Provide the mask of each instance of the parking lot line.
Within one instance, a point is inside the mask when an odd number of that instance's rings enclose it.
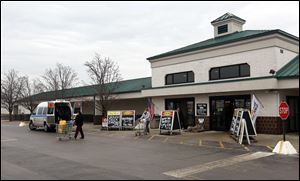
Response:
[[[148,141],[152,140],[152,138],[156,135],[151,136],[148,140]]]
[[[244,145],[242,145],[245,150],[250,151],[249,148]]]
[[[236,156],[235,156],[225,159],[223,159],[206,163],[185,168],[164,172],[163,174],[174,177],[179,178],[183,178],[194,174],[203,172],[211,170],[217,168],[228,166],[242,162],[253,160],[269,156],[274,155],[274,153],[264,152],[256,152],[251,154],[249,153],[244,154]]]
[[[181,137],[179,144],[186,144],[184,143],[188,141],[188,138],[184,137],[182,139]]]
[[[202,146],[202,141],[203,140],[199,139],[199,143],[198,146]]]
[[[265,146],[272,151],[273,151],[273,148],[269,146]]]
[[[190,175],[183,178],[186,180],[204,180],[195,176]]]
[[[164,143],[167,142],[168,138],[167,136],[162,142]]]

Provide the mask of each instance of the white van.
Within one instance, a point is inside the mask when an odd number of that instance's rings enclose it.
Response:
[[[30,117],[29,128],[31,130],[42,127],[46,132],[51,130],[55,130],[56,127],[56,123],[57,125],[61,119],[62,120],[70,121],[73,117],[74,116],[71,104],[69,101],[61,100],[57,100],[53,101],[43,102],[38,105]]]

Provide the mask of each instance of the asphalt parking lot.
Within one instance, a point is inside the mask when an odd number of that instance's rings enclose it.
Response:
[[[86,139],[82,140],[67,139],[60,141],[57,140],[56,133],[48,133],[41,131],[29,131],[27,127],[19,127],[17,122],[9,123],[5,122],[1,122],[1,179],[76,179],[131,179],[135,180],[146,179],[185,179],[189,180],[210,179],[299,179],[299,154],[289,156],[273,154],[269,148],[265,146],[255,145],[250,146],[240,145],[224,139],[220,141],[201,139],[198,136],[193,138],[188,134],[170,136],[156,134],[154,129],[151,134],[146,136],[134,136],[133,131],[126,131],[122,132],[114,131],[101,131],[97,129],[89,129],[87,124],[85,131],[86,135]]]

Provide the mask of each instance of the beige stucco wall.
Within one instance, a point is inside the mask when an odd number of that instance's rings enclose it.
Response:
[[[196,104],[199,103],[207,103],[208,106],[207,111],[207,115],[210,116],[210,110],[209,97],[212,96],[220,96],[247,95],[251,95],[251,100],[254,93],[255,95],[261,102],[263,106],[260,112],[259,111],[259,116],[265,116],[269,117],[278,116],[277,110],[280,102],[280,95],[279,91],[252,91],[250,92],[242,92],[211,94],[202,94],[176,97],[178,98],[193,97],[195,98],[195,115],[196,113]],[[165,108],[165,99],[168,98],[177,98],[173,96],[168,96],[166,97],[157,97],[152,99],[154,104],[155,104],[155,112],[156,114],[160,114]],[[295,90],[293,93],[295,94]]]
[[[156,67],[152,67],[152,87],[156,87],[165,86],[165,76],[172,73],[188,71],[193,71],[195,76],[195,83],[205,82],[209,82],[209,70],[214,67],[226,66],[229,65],[247,63],[250,65],[250,77],[256,77],[269,76],[270,69],[278,70],[296,56],[296,53],[292,52],[288,50],[284,50],[283,54],[280,53],[280,48],[276,47],[267,48],[249,51],[222,56],[209,58],[205,59],[192,61],[183,63],[174,64],[166,66]]]
[[[152,87],[159,87],[165,85],[165,78],[166,74],[187,71],[193,71],[195,75],[195,83],[204,82],[209,81],[209,70],[214,67],[224,66],[228,65],[246,63],[250,64],[250,76],[255,77],[268,76],[270,69],[278,70],[287,63],[299,53],[299,42],[288,39],[280,35],[269,35],[269,36],[233,43],[216,47],[209,48],[192,52],[151,60],[152,76]],[[284,53],[280,53],[280,49],[284,49]]]
[[[280,91],[280,101],[287,101],[286,98],[286,96],[299,96],[299,88],[297,89],[283,90]]]
[[[294,78],[296,79],[282,79],[278,80],[278,88],[281,89],[291,89],[298,88],[299,90],[299,78]]]
[[[235,92],[244,91],[255,90],[276,89],[277,87],[277,79],[275,78],[269,78],[267,79],[261,79],[242,81],[230,82],[226,82],[211,84],[204,84],[187,86],[173,87],[167,87],[154,89],[144,90],[142,92],[143,95],[147,97],[178,95],[201,94],[216,93]]]

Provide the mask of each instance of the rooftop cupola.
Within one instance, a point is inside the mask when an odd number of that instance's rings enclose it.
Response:
[[[227,13],[225,14],[211,22],[211,23],[214,27],[214,37],[217,37],[225,35],[239,31],[242,31],[243,29],[243,25],[246,21],[230,13]]]

